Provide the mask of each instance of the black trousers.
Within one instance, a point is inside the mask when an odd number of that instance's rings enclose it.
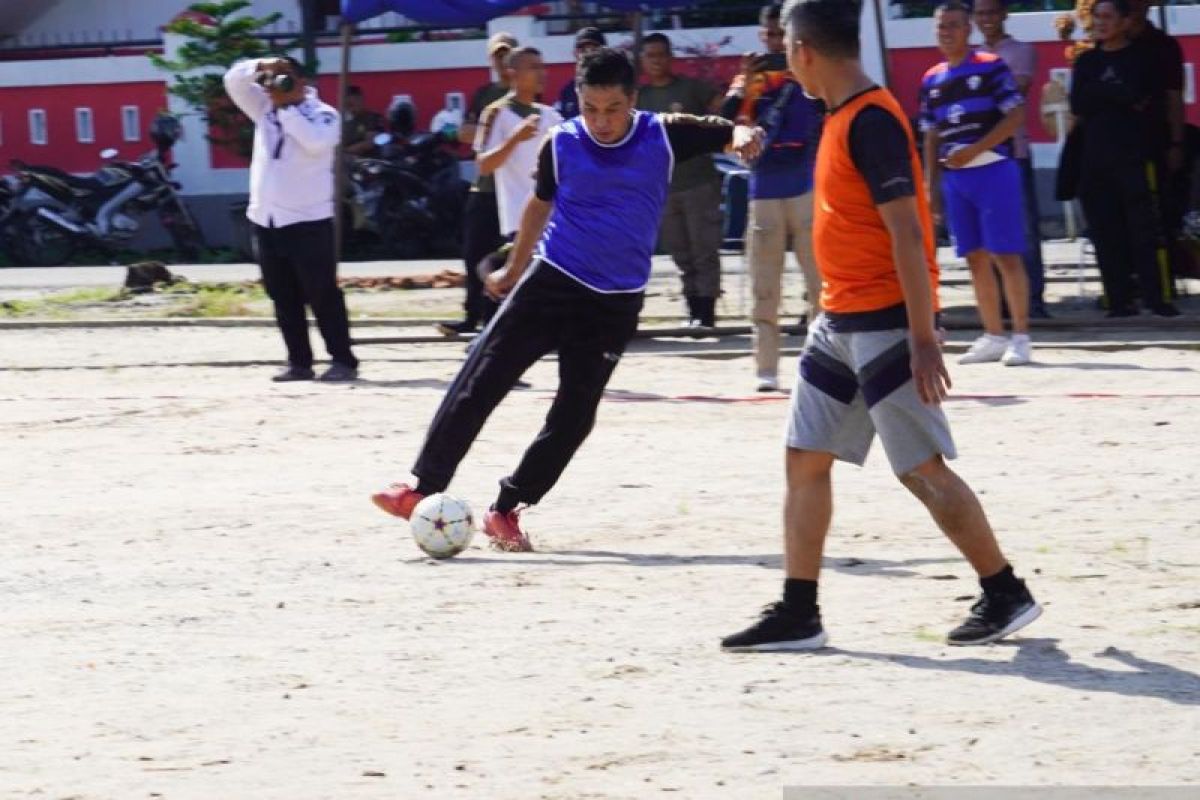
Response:
[[[314,360],[309,338],[306,305],[311,308],[330,357],[335,361],[356,368],[359,362],[352,352],[347,311],[344,296],[337,284],[337,260],[335,250],[333,220],[329,219],[277,227],[254,226],[254,241],[266,292],[273,302],[277,324],[285,343],[289,365],[299,368],[311,368]]]
[[[1087,220],[1089,233],[1094,244],[1105,293],[1112,309],[1132,305],[1139,289],[1143,300],[1149,307],[1169,300],[1170,283],[1169,268],[1159,260],[1160,224],[1157,205],[1151,191],[1146,163],[1130,162],[1096,168],[1085,168],[1079,196]],[[1137,278],[1136,288],[1133,279],[1135,274]]]
[[[482,259],[502,246],[505,241],[500,232],[499,215],[496,194],[492,192],[473,192],[469,193],[464,213],[463,255],[466,272],[466,297],[464,305],[466,320],[473,324],[490,319],[497,306],[484,292],[483,282],[477,273],[476,267]]]
[[[557,482],[570,460],[591,431],[605,387],[635,332],[644,294],[604,294],[590,290],[546,263],[537,262],[480,336],[437,411],[413,471],[425,490],[444,491],[490,414],[529,367],[552,350],[558,352],[559,386],[543,427],[512,474],[501,481],[502,494],[514,503],[536,504]]]

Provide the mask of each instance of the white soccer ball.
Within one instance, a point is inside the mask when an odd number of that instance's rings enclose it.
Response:
[[[472,511],[466,502],[445,493],[437,493],[422,499],[413,510],[410,521],[412,535],[419,548],[433,558],[441,559],[453,557],[465,549],[473,537],[475,526]]]

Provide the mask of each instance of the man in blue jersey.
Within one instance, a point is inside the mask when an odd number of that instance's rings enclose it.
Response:
[[[1024,101],[1010,68],[996,55],[971,50],[968,42],[971,30],[969,9],[959,1],[942,4],[935,14],[938,45],[946,60],[930,69],[923,78],[920,91],[920,127],[925,136],[925,165],[935,216],[943,212],[959,255],[968,261],[984,333],[958,361],[964,364],[999,361],[1009,366],[1025,365],[1031,361],[1031,345],[1028,333],[1029,301],[1028,279],[1023,262],[1026,240],[1020,171],[1014,157],[1013,138],[1024,118]],[[991,264],[997,265],[1012,318],[1013,337],[1010,342],[1004,334],[1000,290]]]
[[[592,428],[602,394],[636,328],[674,165],[693,156],[732,149],[744,158],[755,158],[761,149],[761,131],[718,118],[636,111],[635,71],[627,56],[605,47],[583,58],[577,71],[581,115],[555,127],[540,148],[534,197],[525,206],[517,236],[504,268],[488,276],[486,289],[494,297],[507,298],[455,378],[434,418],[413,470],[417,485],[397,484],[371,497],[378,507],[404,519],[424,496],[445,490],[486,420],[525,370],[546,354],[557,351],[560,381],[557,395],[540,432],[513,473],[500,481],[500,494],[484,517],[484,533],[502,550],[527,551],[532,548],[519,523],[518,505],[536,503],[552,488]]]

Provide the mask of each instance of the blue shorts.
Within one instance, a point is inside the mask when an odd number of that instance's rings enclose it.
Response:
[[[999,255],[1023,254],[1027,251],[1021,178],[1018,163],[1013,159],[1008,158],[984,166],[961,169],[944,169],[942,181],[943,202],[947,223],[959,257],[980,249]]]

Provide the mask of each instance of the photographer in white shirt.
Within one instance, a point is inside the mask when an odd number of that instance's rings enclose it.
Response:
[[[278,325],[287,348],[288,368],[273,378],[277,381],[313,380],[313,352],[309,343],[306,307],[311,308],[333,364],[319,378],[329,382],[356,380],[358,361],[352,352],[345,298],[337,284],[337,259],[333,220],[334,160],[341,133],[341,121],[336,110],[320,100],[315,89],[304,84],[301,65],[289,57],[242,61],[228,71],[223,80],[228,95],[255,125],[250,178],[250,202],[247,214],[254,227],[254,242],[266,291],[273,301]]]

